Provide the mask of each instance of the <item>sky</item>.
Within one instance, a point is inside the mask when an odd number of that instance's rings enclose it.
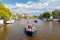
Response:
[[[46,11],[51,11],[56,9],[60,9],[60,0],[0,0],[1,3],[2,1],[7,8],[8,8],[13,12],[21,14],[28,13],[32,15],[39,15]]]

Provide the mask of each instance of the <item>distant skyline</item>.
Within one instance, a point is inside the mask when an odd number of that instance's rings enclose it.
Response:
[[[44,12],[45,11],[51,11],[56,9],[60,9],[60,0],[0,0],[0,2],[3,2],[6,7],[10,8],[12,12],[20,13],[21,14],[26,13],[30,13],[32,15],[38,15]]]

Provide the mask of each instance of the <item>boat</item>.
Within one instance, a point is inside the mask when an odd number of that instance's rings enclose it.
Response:
[[[29,36],[34,36],[34,35],[36,31],[36,30],[35,26],[27,25],[29,26],[25,27],[25,33]]]
[[[35,20],[33,21],[36,23],[39,21]]]
[[[7,20],[7,22],[5,23],[9,24],[14,23],[14,20],[12,18],[11,20]]]

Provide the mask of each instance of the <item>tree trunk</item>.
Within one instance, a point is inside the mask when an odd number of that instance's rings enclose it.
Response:
[[[6,25],[6,21],[8,20],[4,19],[4,25]]]

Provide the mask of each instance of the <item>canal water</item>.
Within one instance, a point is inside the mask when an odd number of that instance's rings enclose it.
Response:
[[[33,37],[25,35],[24,30],[24,28],[27,24],[28,26],[28,20],[27,22],[28,19],[21,18],[23,19],[16,20],[13,24],[9,24],[5,26],[0,27],[0,40],[60,40],[60,22],[55,22],[47,21],[43,21],[39,19],[29,19],[31,24],[35,26],[36,26],[37,30],[34,36]],[[34,20],[38,20],[37,24],[36,22],[35,24]]]

